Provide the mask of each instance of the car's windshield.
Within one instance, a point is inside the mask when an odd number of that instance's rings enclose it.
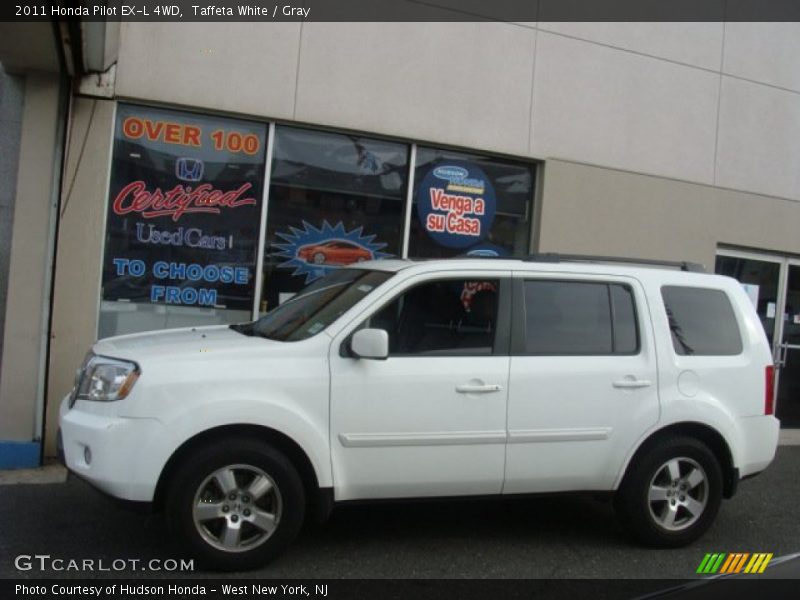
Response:
[[[299,341],[315,335],[324,329],[350,308],[394,274],[389,272],[360,269],[339,269],[306,287],[296,296],[272,310],[259,320],[248,324],[231,326],[237,331],[246,335],[255,335],[279,341]]]

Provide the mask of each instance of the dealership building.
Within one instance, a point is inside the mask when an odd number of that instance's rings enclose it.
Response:
[[[99,337],[167,328],[232,323],[253,319],[291,297],[306,284],[343,265],[389,257],[524,256],[539,251],[699,262],[746,285],[780,365],[776,409],[785,427],[800,426],[800,56],[800,23],[395,22],[371,23],[281,22],[67,22],[0,23],[0,299],[0,469],[29,466],[54,453],[58,409],[89,346]]]

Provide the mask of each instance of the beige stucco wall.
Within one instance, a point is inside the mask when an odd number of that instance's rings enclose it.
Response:
[[[0,376],[0,440],[31,441],[40,437],[36,427],[36,408],[43,395],[47,317],[49,298],[50,256],[52,249],[50,238],[54,200],[53,190],[58,130],[59,102],[59,80],[57,76],[40,72],[28,72],[25,77],[24,104],[22,122],[7,295],[3,358]]]
[[[341,128],[540,159],[549,156],[763,194],[800,199],[800,77],[796,58],[800,37],[800,23],[511,23],[489,22],[392,23],[125,23],[121,24],[116,93],[123,97]]]
[[[75,370],[95,339],[99,306],[101,267],[106,210],[107,176],[110,161],[114,108],[114,102],[84,98],[74,98],[72,110],[72,122],[67,151],[60,222],[56,260],[57,266],[55,277],[46,427],[46,454],[53,454],[58,411],[60,399],[71,390]]]
[[[545,162],[538,225],[538,247],[539,251],[626,256],[671,260],[689,260],[703,263],[713,272],[716,246],[727,245],[800,254],[800,202],[790,200],[565,161],[551,159]]]
[[[540,250],[694,260],[712,269],[718,244],[800,254],[800,169],[800,84],[794,59],[800,24],[661,23],[131,23],[121,23],[115,94],[119,99],[340,128],[539,159],[558,155],[562,160],[547,160],[540,177],[534,246]],[[77,98],[74,105],[65,179],[73,189],[61,218],[54,298],[47,427],[51,452],[59,400],[71,387],[74,370],[96,335],[111,134],[114,102]],[[80,165],[76,163],[88,131]]]

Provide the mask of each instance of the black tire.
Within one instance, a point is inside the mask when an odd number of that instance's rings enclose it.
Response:
[[[171,530],[203,567],[217,570],[232,571],[248,570],[261,566],[279,553],[295,538],[303,523],[306,503],[303,483],[292,463],[276,449],[259,441],[245,438],[220,440],[196,451],[178,469],[169,487],[166,499],[166,517]]]
[[[635,463],[631,464],[616,495],[614,504],[619,519],[628,531],[641,542],[649,546],[669,548],[684,546],[701,537],[712,524],[718,512],[722,496],[723,479],[720,464],[711,450],[699,440],[688,437],[669,437],[659,439],[635,458]],[[673,476],[677,471],[679,475],[676,486]]]

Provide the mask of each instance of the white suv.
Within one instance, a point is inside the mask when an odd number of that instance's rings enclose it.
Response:
[[[739,480],[761,472],[775,456],[779,425],[773,414],[773,363],[766,337],[749,297],[734,279],[700,273],[688,262],[671,269],[542,254],[527,260],[467,259],[418,262],[387,260],[337,270],[253,323],[137,334],[101,340],[94,345],[61,407],[59,444],[68,469],[114,497],[165,508],[169,524],[202,562],[220,569],[247,569],[261,564],[292,541],[307,514],[324,517],[336,503],[350,500],[593,491],[613,491],[620,520],[640,541],[657,546],[679,546],[695,540],[712,524],[722,499],[733,496]]]

